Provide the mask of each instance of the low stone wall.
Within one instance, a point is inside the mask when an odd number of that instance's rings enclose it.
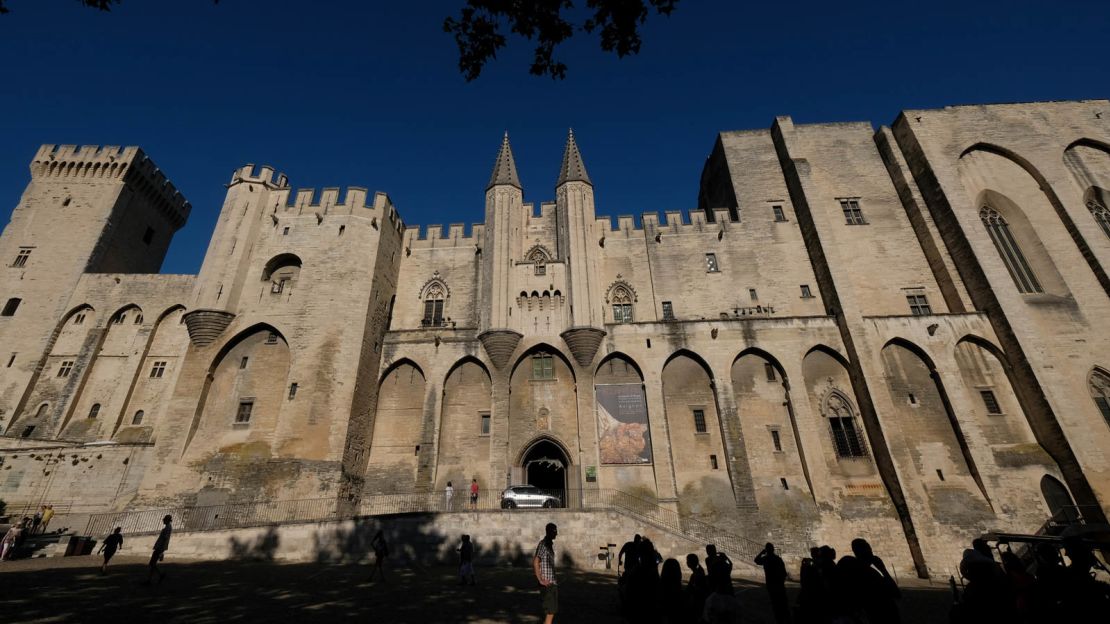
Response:
[[[615,573],[617,549],[636,533],[648,536],[664,558],[674,557],[682,562],[688,553],[705,554],[703,545],[613,511],[515,510],[380,516],[335,522],[295,524],[216,531],[175,533],[166,557],[190,559],[258,559],[288,562],[372,562],[370,542],[378,530],[383,530],[390,545],[390,558],[394,563],[449,564],[457,561],[456,550],[463,534],[470,534],[475,545],[476,563],[480,565],[530,565],[535,546],[543,536],[546,523],[555,522],[560,530],[555,547],[561,565],[590,570],[605,570],[605,561],[597,559],[602,546],[614,543],[612,567]],[[125,536],[124,554],[144,555],[149,553],[157,536]],[[741,575],[763,574],[753,566],[741,561],[735,561],[736,572]]]

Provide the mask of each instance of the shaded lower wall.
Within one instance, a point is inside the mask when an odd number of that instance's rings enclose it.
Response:
[[[483,565],[509,564],[530,565],[536,545],[543,536],[545,523],[556,522],[559,533],[555,546],[560,565],[590,570],[605,570],[605,562],[597,557],[601,546],[615,544],[612,566],[616,569],[616,550],[636,533],[648,536],[664,558],[674,557],[682,561],[687,553],[704,554],[704,546],[615,512],[538,511],[518,510],[513,512],[493,511],[441,514],[410,514],[383,516],[336,522],[312,523],[203,532],[180,532],[173,535],[167,557],[187,559],[257,559],[287,562],[372,562],[370,542],[380,528],[390,543],[390,561],[395,563],[448,564],[457,562],[456,550],[463,534],[470,534],[476,546],[476,563]],[[124,554],[147,555],[156,539],[155,535],[125,537]],[[755,567],[735,560],[737,573],[755,573]]]

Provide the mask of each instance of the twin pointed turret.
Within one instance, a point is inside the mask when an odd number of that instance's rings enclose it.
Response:
[[[562,163],[556,185],[558,187],[568,182],[577,181],[592,185],[582,157],[574,137],[573,130],[570,128],[565,148]],[[507,132],[505,132],[487,189],[500,185],[507,185],[522,189]]]

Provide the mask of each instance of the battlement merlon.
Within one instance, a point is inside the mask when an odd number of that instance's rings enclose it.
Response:
[[[162,212],[178,228],[183,226],[191,210],[191,205],[150,158],[138,147],[43,144],[38,150],[30,166],[32,178],[52,178],[63,179],[69,182],[97,182],[119,180],[133,187]]]
[[[405,234],[404,245],[409,251],[417,249],[433,249],[468,248],[473,252],[481,247],[484,224],[479,223],[471,224],[468,229],[465,223],[451,223],[445,233],[442,225],[436,224],[411,228]]]
[[[399,213],[386,192],[375,191],[371,200],[368,196],[370,192],[364,187],[351,186],[347,188],[345,194],[340,187],[325,187],[319,190],[312,188],[300,188],[295,191],[287,186],[276,188],[271,196],[269,207],[274,213],[287,213],[294,212],[299,215],[315,214],[319,217],[330,215],[344,215],[367,216],[380,219],[402,233],[406,227]]]
[[[727,230],[731,222],[728,208],[715,208],[711,209],[718,222],[709,222],[704,209],[697,208],[684,210],[669,210],[664,212],[664,218],[657,212],[642,212],[639,225],[632,215],[619,215],[615,218],[603,215],[595,218],[596,231],[601,234],[619,232],[655,234],[677,234],[719,232],[723,229]]]
[[[229,187],[238,183],[244,182],[257,183],[263,184],[273,189],[284,188],[288,188],[288,178],[284,173],[276,172],[272,166],[266,165],[259,167],[257,172],[255,171],[256,167],[253,163],[249,163],[233,171]]]

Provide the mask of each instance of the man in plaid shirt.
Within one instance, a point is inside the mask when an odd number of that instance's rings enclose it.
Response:
[[[541,587],[541,599],[545,615],[545,624],[551,624],[557,611],[558,595],[555,571],[555,554],[553,548],[553,542],[557,535],[557,526],[553,523],[548,523],[545,528],[545,538],[538,543],[535,553],[533,562],[534,572]]]

